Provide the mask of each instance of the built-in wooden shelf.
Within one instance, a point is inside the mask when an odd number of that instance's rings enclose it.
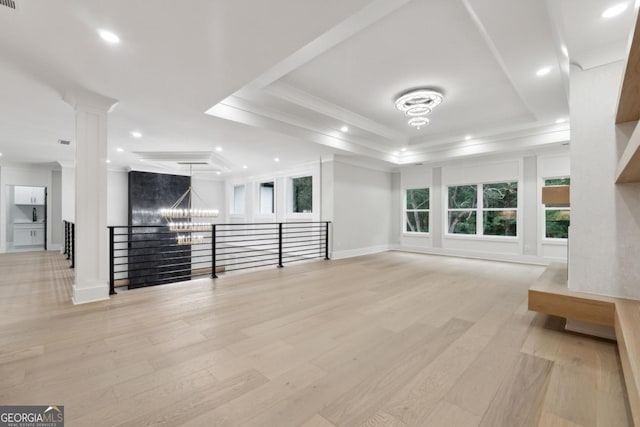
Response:
[[[529,290],[528,299],[528,306],[529,310],[580,321],[613,327],[615,331],[632,417],[636,426],[640,426],[640,301],[630,300],[589,294],[570,290],[567,285],[567,268],[565,263],[552,263]]]
[[[616,124],[640,120],[640,20],[637,20],[634,31],[628,56],[624,78],[619,98],[618,107],[616,118]]]
[[[616,118],[616,124],[636,121],[640,120],[640,16],[639,14],[636,23],[627,60],[623,82],[620,93]],[[640,132],[637,125],[618,163],[616,178],[616,184],[635,183],[640,182]]]
[[[640,126],[636,126],[619,161],[616,176],[616,183],[620,184],[629,183],[640,182]]]
[[[542,203],[548,205],[564,205],[569,206],[570,200],[570,186],[546,186],[542,188]]]

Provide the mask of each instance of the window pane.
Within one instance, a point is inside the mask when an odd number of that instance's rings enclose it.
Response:
[[[409,232],[425,232],[425,233],[429,231],[429,211],[406,211],[406,231]]]
[[[517,210],[504,210],[502,211],[485,211],[483,215],[484,229],[484,235],[507,236],[517,236]]]
[[[509,183],[485,184],[483,186],[483,202],[484,208],[517,208],[517,182],[511,182]]]
[[[312,213],[312,176],[306,176],[308,177],[292,178],[293,198],[293,213]]]
[[[471,185],[467,185],[465,186],[453,186],[448,188],[449,204],[449,209],[462,209],[477,208],[477,186]]]
[[[259,197],[260,205],[260,214],[274,214],[274,183],[272,182],[260,183]]]
[[[245,185],[234,186],[234,209],[233,213],[238,214],[243,214],[245,210]]]
[[[564,178],[548,179],[545,180],[545,186],[553,186],[570,185],[570,180],[569,176]]]
[[[476,234],[476,211],[455,211],[453,212],[449,212],[449,233],[458,234]]]
[[[429,188],[424,188],[422,189],[410,189],[406,191],[406,210],[415,209],[429,209]]]
[[[570,223],[570,210],[546,210],[545,214],[546,224],[546,232],[545,234],[547,238],[568,238],[568,230]]]

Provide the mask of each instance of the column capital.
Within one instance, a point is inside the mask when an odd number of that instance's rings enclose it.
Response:
[[[117,104],[118,100],[111,98],[83,88],[75,88],[66,90],[63,96],[63,100],[70,105],[76,110],[80,107],[89,108],[106,112],[110,112]]]

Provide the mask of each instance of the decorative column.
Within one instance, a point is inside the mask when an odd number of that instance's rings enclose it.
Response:
[[[75,229],[76,233],[75,250],[75,283],[73,287],[73,304],[79,304],[109,299],[108,270],[108,260],[107,201],[107,114],[118,101],[80,88],[65,94],[64,100],[72,106],[76,113],[76,159],[75,182]]]

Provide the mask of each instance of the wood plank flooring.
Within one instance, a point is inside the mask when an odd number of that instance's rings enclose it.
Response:
[[[348,259],[307,263],[276,269],[121,292],[108,301],[78,306],[70,304],[72,272],[63,256],[53,253],[0,254],[0,404],[64,404],[67,426],[296,426],[315,427],[350,426],[506,426],[631,426],[616,343],[563,332],[563,320],[527,311],[527,288],[544,271],[544,267],[393,252]]]

